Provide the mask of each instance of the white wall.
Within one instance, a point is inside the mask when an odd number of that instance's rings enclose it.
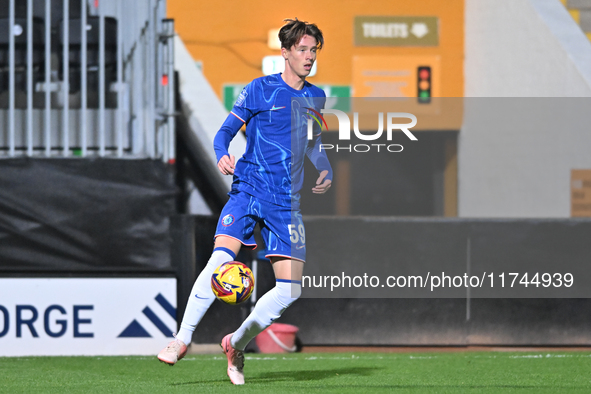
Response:
[[[218,181],[225,183],[228,191],[230,191],[232,180],[232,176],[223,176],[217,170],[217,161],[213,147],[213,141],[216,134],[228,115],[228,112],[220,101],[183,43],[182,39],[176,34],[175,39],[175,68],[179,73],[179,85],[183,115],[187,120],[192,132],[196,135],[198,140],[202,145],[203,150],[207,155],[213,169],[212,173],[218,176]],[[196,214],[210,214],[210,211],[198,190],[194,190],[191,195],[190,206],[190,212]],[[242,133],[238,133],[231,143],[229,149],[229,153],[235,156],[237,161],[243,155],[246,149],[246,140]]]
[[[466,0],[465,31],[465,97],[591,97],[591,45],[559,0]]]
[[[464,124],[460,133],[458,150],[459,170],[459,217],[570,217],[570,169],[591,167],[591,131],[585,124],[585,103],[590,109],[591,100],[513,99],[497,99],[501,97],[591,97],[591,44],[558,0],[466,0],[465,96],[496,99],[467,99]],[[552,115],[554,106],[561,108]]]

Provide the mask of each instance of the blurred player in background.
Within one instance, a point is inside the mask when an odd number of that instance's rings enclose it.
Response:
[[[243,366],[244,360],[243,352],[247,344],[282,314],[301,294],[301,281],[305,258],[305,234],[299,208],[300,190],[302,186],[304,155],[308,156],[320,174],[312,191],[318,194],[324,194],[331,186],[332,170],[324,151],[319,150],[321,142],[319,132],[308,142],[306,118],[294,113],[295,121],[292,128],[292,111],[301,111],[300,102],[318,112],[325,106],[325,92],[306,81],[324,41],[322,33],[316,26],[296,19],[287,22],[280,30],[281,52],[285,62],[285,72],[255,79],[245,87],[213,141],[220,173],[234,176],[230,197],[221,214],[216,230],[214,251],[208,263],[197,279],[188,302],[177,338],[157,355],[161,361],[173,365],[185,355],[194,330],[215,298],[210,286],[212,273],[221,264],[234,260],[242,245],[255,248],[254,227],[258,223],[267,248],[266,256],[271,260],[276,279],[276,286],[259,299],[253,311],[236,331],[223,337],[221,345],[228,359],[228,374],[233,384],[244,384]],[[246,123],[247,148],[242,158],[235,164],[235,158],[228,153],[229,143]],[[292,106],[293,97],[298,98]]]

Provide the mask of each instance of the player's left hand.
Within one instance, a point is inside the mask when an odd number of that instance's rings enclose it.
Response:
[[[331,186],[331,180],[327,180],[323,179],[328,175],[328,170],[325,170],[321,172],[319,177],[316,182],[316,187],[312,188],[312,192],[316,194],[324,194]]]

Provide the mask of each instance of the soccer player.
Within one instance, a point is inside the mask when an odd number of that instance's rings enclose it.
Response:
[[[323,194],[331,187],[332,170],[325,153],[320,148],[320,133],[315,133],[308,141],[306,116],[298,115],[304,107],[319,112],[326,100],[324,91],[305,81],[316,59],[317,51],[323,47],[323,35],[316,25],[296,19],[287,22],[280,30],[281,53],[285,61],[285,72],[255,79],[244,88],[227,118],[216,135],[214,142],[219,171],[224,175],[234,175],[229,200],[223,209],[217,226],[213,254],[196,281],[187,305],[180,329],[175,338],[158,356],[161,361],[173,365],[186,354],[187,345],[191,342],[193,331],[215,298],[210,286],[212,273],[221,264],[234,260],[241,247],[257,247],[253,235],[255,224],[259,225],[276,278],[276,286],[259,299],[253,311],[236,331],[223,337],[221,346],[228,359],[228,375],[233,384],[244,384],[243,366],[244,360],[243,351],[248,343],[282,314],[301,294],[301,281],[305,258],[305,233],[299,208],[300,190],[302,186],[304,155],[308,156],[320,174],[312,193]],[[247,144],[245,153],[238,162],[227,152],[230,142],[245,123]]]

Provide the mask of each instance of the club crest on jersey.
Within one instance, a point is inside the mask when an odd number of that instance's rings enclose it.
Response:
[[[231,225],[234,223],[234,219],[233,215],[229,214],[222,218],[222,225],[226,227]]]

